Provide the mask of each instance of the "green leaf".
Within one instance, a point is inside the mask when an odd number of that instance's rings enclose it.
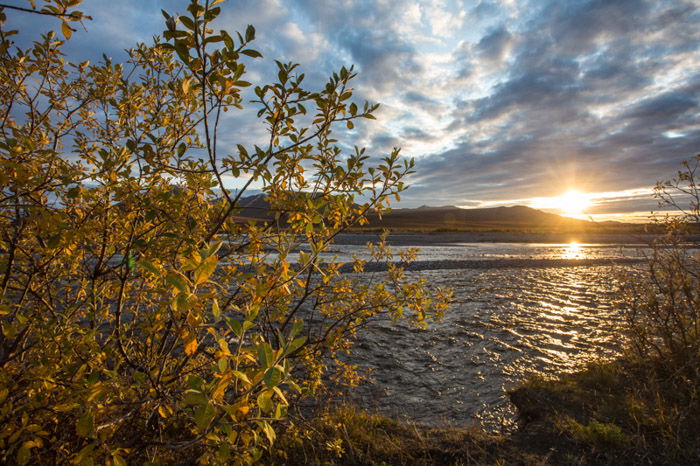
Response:
[[[292,339],[297,336],[302,329],[303,327],[303,320],[299,319],[294,322],[294,323],[288,337],[290,339]]]
[[[245,55],[250,57],[257,58],[262,57],[262,54],[256,50],[252,49],[246,49],[241,51],[241,53]]]
[[[249,42],[255,39],[255,29],[252,25],[248,25],[246,30],[245,37],[246,42]]]
[[[189,280],[185,276],[178,272],[169,272],[166,277],[166,282],[174,287],[181,292],[189,291]]]
[[[233,331],[236,336],[240,337],[242,331],[240,322],[237,320],[231,317],[226,317],[224,318],[226,322],[228,327]]]
[[[276,367],[271,367],[264,373],[263,379],[268,388],[272,388],[277,386],[280,382],[282,378],[282,372]]]
[[[76,421],[76,433],[81,437],[92,437],[94,433],[94,419],[92,415],[88,410]]]
[[[149,272],[157,277],[161,276],[161,272],[159,268],[154,264],[153,263],[143,259],[140,259],[136,264],[140,266]]]
[[[288,355],[292,353],[298,349],[306,343],[307,338],[305,337],[299,337],[291,342],[289,346],[285,349],[284,356]]]
[[[176,311],[183,312],[189,309],[190,307],[189,297],[192,296],[187,292],[181,292],[174,299],[171,304],[172,309]]]
[[[48,248],[53,249],[54,249],[59,246],[62,236],[61,232],[48,239],[47,244]]]
[[[207,249],[206,257],[207,256],[208,257],[213,255],[217,253],[223,244],[220,240],[210,245]]]
[[[265,343],[266,342],[262,342],[257,346],[258,358],[263,368],[268,368],[272,365],[273,361],[272,349],[269,344]]]
[[[193,30],[195,29],[195,24],[193,20],[186,16],[180,16],[179,19],[182,24],[188,29]]]
[[[73,457],[72,463],[77,464],[84,466],[95,464],[92,462],[93,451],[95,447],[97,445],[93,443],[88,445],[80,450],[74,458]]]
[[[125,258],[124,262],[127,269],[127,270],[131,271],[135,268],[136,262],[132,254],[128,254]]]
[[[215,415],[215,410],[213,406],[207,403],[208,404],[198,406],[195,410],[194,416],[195,422],[197,426],[200,430],[204,430],[208,426]]]
[[[265,390],[258,395],[257,400],[258,405],[262,412],[267,413],[273,409],[273,405],[271,397],[273,392],[269,390]]]
[[[24,465],[28,463],[31,457],[31,450],[27,443],[29,442],[25,442],[18,450],[16,456],[16,460],[18,465]]]
[[[211,275],[214,271],[218,263],[218,259],[216,255],[212,255],[206,259],[195,269],[194,274],[194,281],[195,285],[201,284],[207,280]]]
[[[234,376],[243,382],[248,385],[252,385],[250,380],[246,374],[240,371],[234,370],[236,371],[232,371],[233,376]]]
[[[227,358],[223,357],[218,360],[217,365],[220,372],[223,373],[228,369],[228,362]]]

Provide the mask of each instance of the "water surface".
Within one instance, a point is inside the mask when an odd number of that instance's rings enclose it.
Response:
[[[406,323],[393,324],[389,321],[381,321],[361,335],[351,360],[370,374],[368,380],[348,394],[353,400],[385,414],[407,417],[426,425],[481,423],[491,429],[512,425],[514,416],[505,391],[530,374],[552,375],[579,369],[593,359],[613,357],[619,350],[618,286],[622,271],[631,269],[634,265],[616,265],[615,260],[640,256],[645,252],[642,246],[567,244],[456,244],[458,245],[421,247],[418,261],[453,260],[475,260],[504,261],[506,267],[423,270],[409,273],[411,278],[424,277],[433,286],[451,287],[455,294],[455,301],[445,317],[425,330],[415,328]],[[593,266],[557,266],[562,259],[607,259]],[[527,267],[523,258],[540,260],[551,259],[554,266]],[[351,254],[353,247],[341,246],[336,249],[335,254]]]

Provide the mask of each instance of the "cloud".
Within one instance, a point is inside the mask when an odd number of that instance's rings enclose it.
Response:
[[[552,195],[573,185],[597,191],[647,187],[676,170],[680,161],[694,154],[700,144],[698,96],[700,75],[694,73],[698,63],[700,15],[686,3],[625,1],[617,2],[590,1],[537,3],[542,7],[506,27],[488,29],[478,41],[460,43],[455,68],[470,72],[455,75],[455,85],[469,86],[469,80],[489,78],[493,83],[472,97],[456,96],[450,126],[460,141],[449,150],[419,159],[414,191],[403,196],[417,203],[436,185],[443,201],[460,204],[459,200],[495,201],[512,198],[524,199],[542,192]],[[495,76],[483,73],[487,62],[503,58],[506,45],[511,51],[507,68]],[[605,205],[626,210],[649,204],[636,198]],[[489,6],[489,16],[495,16],[493,6]],[[684,38],[679,41],[677,31],[683,31]]]
[[[353,131],[338,131],[344,147],[366,144],[370,153],[381,155],[397,145],[418,158],[412,187],[403,197],[403,207],[428,203],[470,205],[556,195],[572,185],[587,191],[617,193],[646,188],[676,172],[679,162],[700,151],[700,9],[694,0],[527,0],[466,2],[457,0],[367,0],[328,2],[320,0],[243,0],[222,4],[222,15],[215,27],[238,31],[253,23],[258,31],[256,45],[266,58],[250,64],[251,77],[265,82],[275,78],[274,59],[299,62],[311,89],[322,86],[326,77],[343,66],[355,65],[360,74],[354,84],[356,97],[381,103],[377,121],[359,123]],[[87,23],[88,33],[79,30],[69,45],[72,56],[94,59],[106,54],[120,57],[121,49],[159,33],[163,26],[159,9],[184,12],[187,1],[113,2],[94,0],[82,8],[96,20]],[[249,111],[227,118],[228,131],[222,143],[249,142],[263,134]],[[637,197],[605,201],[598,209],[645,210],[649,202]],[[20,18],[22,29],[49,24],[46,19]]]
[[[477,48],[481,56],[488,60],[502,60],[507,53],[513,38],[512,34],[504,27],[500,27],[493,30],[482,38],[477,45]]]

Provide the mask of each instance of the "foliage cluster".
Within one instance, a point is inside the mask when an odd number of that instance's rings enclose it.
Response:
[[[297,65],[277,62],[277,82],[255,86],[245,80],[247,62],[262,56],[251,46],[256,29],[233,35],[212,29],[222,0],[190,3],[184,16],[165,15],[164,41],[131,49],[128,62],[71,63],[61,52],[72,31],[69,23],[86,17],[75,10],[80,0],[46,0],[39,10],[31,0],[28,10],[59,18],[64,39],[49,31],[24,50],[13,43],[12,18],[18,8],[5,7],[0,13],[0,334],[0,463],[106,463],[191,461],[247,464],[259,458],[276,438],[275,427],[296,398],[314,393],[326,374],[326,357],[348,349],[357,330],[379,314],[422,322],[445,311],[447,293],[429,291],[422,281],[409,281],[397,266],[370,280],[358,274],[341,274],[340,264],[322,260],[322,253],[341,230],[362,222],[369,211],[382,208],[405,188],[402,180],[414,165],[400,158],[397,150],[374,164],[361,148],[344,155],[332,133],[339,123],[352,129],[356,119],[372,119],[376,105],[352,103],[353,68],[339,70],[317,93],[305,90]],[[247,91],[267,134],[264,146],[222,144],[235,135],[224,114],[247,106]],[[245,222],[238,217],[250,187],[260,186],[276,218],[266,223]],[[391,254],[381,244],[372,250],[373,260],[390,260]],[[361,273],[365,263],[358,258],[350,265]]]
[[[696,385],[700,382],[700,257],[691,247],[686,234],[689,227],[696,227],[700,222],[700,191],[696,183],[696,174],[700,156],[696,156],[693,161],[684,163],[684,167],[674,179],[658,184],[654,192],[663,205],[674,207],[679,215],[667,216],[659,221],[665,226],[666,234],[655,243],[649,262],[648,272],[642,280],[629,280],[625,289],[625,317],[630,330],[630,343],[635,355],[643,359],[655,358],[668,370]]]

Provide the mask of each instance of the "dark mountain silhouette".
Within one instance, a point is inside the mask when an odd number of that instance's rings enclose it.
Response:
[[[453,206],[445,206],[433,207],[425,205],[417,208],[405,208],[395,209],[379,217],[375,212],[367,217],[370,223],[361,229],[387,228],[398,231],[473,231],[496,230],[542,230],[561,231],[599,229],[614,229],[625,228],[631,225],[614,222],[595,222],[565,217],[524,206],[466,209]],[[254,220],[259,221],[271,221],[275,216],[265,199],[265,194],[258,194],[240,199],[241,209],[235,216],[242,221]]]
[[[527,228],[566,229],[580,229],[589,228],[599,224],[590,221],[564,217],[523,206],[467,209],[450,206],[434,207],[422,206],[415,209],[396,209],[383,215],[381,219],[376,215],[370,215],[370,226],[394,229],[405,229],[428,230],[444,229],[448,230],[519,229]]]

